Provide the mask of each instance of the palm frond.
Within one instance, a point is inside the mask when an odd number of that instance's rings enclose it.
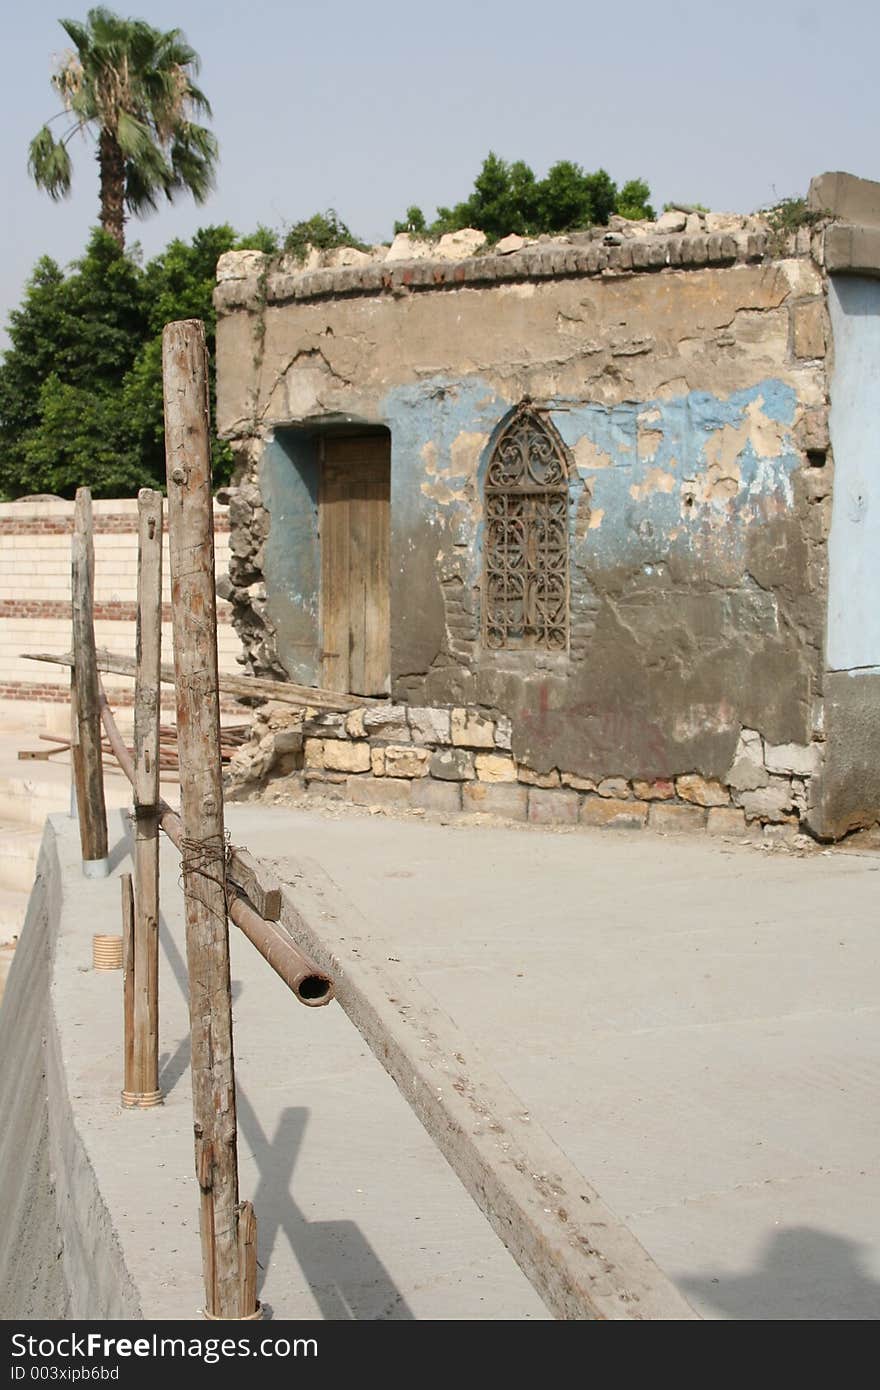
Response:
[[[72,163],[64,141],[56,141],[45,124],[29,145],[28,166],[29,172],[37,185],[45,190],[53,200],[57,201],[69,194],[71,185]]]

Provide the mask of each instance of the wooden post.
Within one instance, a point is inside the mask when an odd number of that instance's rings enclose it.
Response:
[[[101,750],[101,732],[93,613],[94,560],[91,494],[87,488],[79,488],[76,494],[71,569],[72,591],[72,641],[74,662],[71,695],[76,721],[76,739],[72,746],[83,868],[86,877],[105,877],[109,871],[107,828]]]
[[[196,1173],[201,1191],[201,1234],[207,1314],[214,1318],[238,1318],[252,1311],[241,1308],[242,1285],[239,1256],[237,1142],[221,766],[212,503],[211,492],[208,366],[203,323],[192,320],[166,324],[163,337],[163,365],[172,611],[183,837],[181,846],[189,980]]]
[[[124,1070],[122,1100],[124,1105],[128,1103],[127,1097],[133,1097],[136,1088],[135,1071],[134,973],[134,906],[131,875],[126,873],[120,877],[122,908],[124,1027]]]
[[[135,814],[135,901],[133,983],[134,1013],[134,1059],[133,1084],[125,1088],[122,1099],[126,1108],[148,1108],[163,1102],[158,1080],[159,759],[162,550],[162,499],[160,493],[143,488],[138,495],[138,572],[134,730],[135,762],[134,794]]]
[[[253,1206],[248,1200],[240,1203],[238,1224],[240,1277],[241,1281],[240,1306],[242,1310],[241,1317],[259,1316],[259,1304],[257,1300],[257,1240],[256,1219]]]

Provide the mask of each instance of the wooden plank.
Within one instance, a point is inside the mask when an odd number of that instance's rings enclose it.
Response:
[[[560,1319],[639,1320],[695,1320],[699,1316],[635,1238],[529,1112],[520,1098],[482,1060],[472,1043],[407,970],[387,963],[395,954],[316,863],[302,859],[274,864],[283,886],[282,920],[297,943],[320,963],[333,966],[339,1002],[472,1197],[554,1315]]]
[[[267,921],[278,922],[281,912],[281,886],[277,878],[246,849],[230,845],[227,875],[229,880],[246,895],[261,918]]]
[[[75,692],[72,700],[76,713],[76,736],[73,751],[82,858],[86,873],[105,873],[108,844],[101,750],[100,717],[93,612],[94,561],[91,494],[86,487],[76,491],[71,570],[72,596],[72,646]]]
[[[322,679],[359,696],[387,695],[390,685],[390,587],[389,560],[390,482],[390,442],[386,434],[325,439],[322,478],[322,641],[327,658]],[[342,667],[348,652],[344,686]]]
[[[257,1224],[253,1206],[248,1200],[240,1204],[238,1224],[239,1248],[239,1261],[242,1279],[240,1304],[242,1310],[241,1317],[254,1317],[260,1308],[257,1299]]]
[[[162,583],[162,498],[159,492],[145,488],[138,493],[138,555],[135,700],[134,704],[135,818],[135,1075],[141,1107],[160,1103],[158,1016],[159,926],[159,804]]]
[[[321,599],[322,680],[328,689],[346,693],[350,691],[350,607],[349,584],[350,557],[349,550],[349,502],[343,474],[326,462],[322,473],[320,513],[321,563],[322,567]]]
[[[200,1220],[207,1313],[220,1318],[239,1318],[241,1290],[237,1220],[238,1194],[237,1141],[221,771],[210,449],[208,366],[203,323],[193,320],[167,324],[162,337],[170,559],[182,822],[182,866],[190,995],[191,1061],[196,1167],[201,1194]]]
[[[367,615],[368,587],[371,574],[370,533],[370,513],[366,472],[364,468],[355,465],[345,483],[348,502],[349,540],[348,606],[349,612],[349,689],[351,693],[364,694],[367,690],[366,684],[368,659],[367,640]]]
[[[375,703],[372,699],[350,696],[323,688],[303,686],[298,684],[254,677],[239,677],[223,674],[219,677],[220,692],[248,699],[266,699],[298,706],[345,712]],[[100,673],[135,676],[136,661],[128,656],[97,649],[97,668]],[[73,666],[71,654],[23,652],[21,658],[67,666]],[[173,666],[163,665],[160,670],[162,683],[175,684],[175,676]]]
[[[390,688],[390,567],[389,563],[390,527],[390,464],[386,461],[379,471],[379,476],[368,484],[370,570],[367,577],[365,601],[365,619],[367,656],[363,691],[373,695],[386,694]]]

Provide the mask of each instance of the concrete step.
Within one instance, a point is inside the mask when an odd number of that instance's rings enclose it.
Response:
[[[13,823],[40,828],[49,814],[70,811],[70,793],[69,776],[55,777],[51,780],[11,775],[0,775],[0,822]],[[105,778],[105,802],[108,810],[129,805],[131,798],[131,791],[127,780],[118,776]]]
[[[33,883],[41,838],[41,829],[16,822],[0,820],[0,889],[28,893]]]

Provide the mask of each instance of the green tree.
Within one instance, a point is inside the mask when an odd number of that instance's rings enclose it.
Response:
[[[482,230],[494,241],[509,233],[524,235],[554,234],[595,225],[606,225],[612,213],[619,212],[628,217],[654,216],[649,204],[650,191],[643,180],[632,180],[619,192],[616,184],[604,168],[588,174],[581,165],[569,160],[557,161],[539,181],[529,165],[522,161],[509,163],[490,150],[475,180],[473,192],[467,199],[451,207],[439,206],[435,220],[428,230],[435,236],[470,225]],[[408,229],[412,213],[422,216],[419,208],[410,208],[405,223],[395,223],[395,231]]]
[[[121,18],[103,7],[90,9],[85,24],[69,19],[60,21],[75,49],[62,57],[51,81],[72,123],[58,140],[46,123],[29,145],[29,170],[36,183],[55,200],[69,195],[73,166],[68,145],[79,131],[96,138],[100,180],[100,224],[122,248],[126,211],[138,216],[155,209],[163,194],[169,201],[184,190],[202,204],[212,187],[218,152],[215,136],[192,117],[211,114],[208,100],[194,81],[200,61],[178,28],[163,33],[141,20]]]
[[[643,219],[654,220],[655,212],[649,201],[651,196],[648,183],[641,179],[627,181],[620,191],[616,205],[615,210],[619,215],[631,220],[638,220]]]
[[[0,490],[6,497],[43,491],[71,495],[80,483],[89,483],[99,496],[129,492],[138,483],[139,461],[132,448],[121,405],[120,383],[134,363],[148,328],[142,271],[105,232],[95,230],[84,255],[66,276],[51,258],[41,258],[28,284],[22,305],[9,316],[10,347],[0,367]]]
[[[141,485],[165,486],[162,374],[162,331],[166,321],[197,316],[205,322],[211,370],[212,416],[214,399],[215,314],[212,301],[217,258],[227,250],[251,247],[270,252],[278,250],[273,234],[264,229],[240,239],[229,225],[200,229],[189,243],[177,239],[143,267],[100,229],[92,234],[85,255],[64,273],[52,259],[42,257],[27,285],[22,304],[9,316],[10,347],[0,364],[0,496],[11,497],[42,491],[71,497],[78,485],[89,484],[96,496],[131,496]],[[229,479],[233,459],[228,445],[215,437],[212,442],[214,480],[217,485]]]
[[[413,205],[407,208],[404,219],[394,223],[394,234],[407,233],[417,236],[427,234],[426,220],[420,207]]]

